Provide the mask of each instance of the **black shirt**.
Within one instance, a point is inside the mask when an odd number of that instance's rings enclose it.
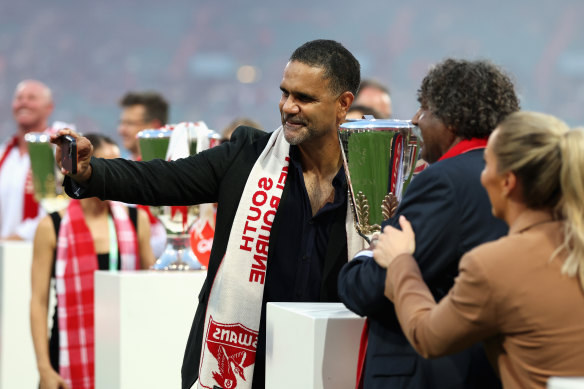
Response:
[[[271,255],[268,262],[264,291],[253,383],[253,388],[264,388],[265,381],[266,302],[319,302],[324,261],[332,223],[339,212],[346,213],[346,198],[345,173],[342,167],[333,180],[334,202],[328,203],[313,216],[310,202],[303,177],[298,146],[290,146],[290,162],[286,195],[282,197],[277,213],[282,227],[277,235],[272,234],[270,242]]]

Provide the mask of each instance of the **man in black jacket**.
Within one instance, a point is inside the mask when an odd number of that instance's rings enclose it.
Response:
[[[229,142],[185,159],[169,162],[159,160],[140,163],[121,160],[107,161],[93,158],[86,141],[70,131],[63,131],[57,135],[71,133],[78,138],[79,165],[77,174],[65,180],[67,193],[74,197],[89,196],[150,205],[184,205],[218,202],[216,229],[206,281],[199,296],[199,303],[188,340],[182,370],[182,389],[190,389],[198,378],[200,386],[251,388],[260,388],[265,386],[265,307],[267,301],[337,301],[337,274],[349,256],[345,226],[348,218],[345,180],[337,131],[354,99],[360,80],[359,62],[341,44],[326,39],[308,42],[295,50],[285,68],[280,87],[282,92],[279,104],[282,126],[271,135],[245,126],[235,131]],[[213,334],[228,334],[222,341],[234,341],[226,346],[214,342]],[[225,279],[241,282],[234,292]],[[243,265],[242,277],[229,271]],[[242,319],[220,319],[232,315]],[[256,312],[249,319],[248,310]],[[60,148],[55,158],[60,161]],[[53,142],[59,144],[59,139],[54,137]],[[234,257],[242,260],[231,262]]]
[[[416,232],[416,246],[415,255],[425,280],[437,300],[441,299],[452,286],[458,271],[458,263],[463,254],[479,244],[502,237],[506,232],[506,226],[491,215],[490,201],[480,183],[480,174],[484,166],[483,151],[490,133],[505,116],[520,108],[511,81],[497,67],[485,61],[473,62],[449,59],[435,66],[424,79],[418,93],[420,107],[411,121],[420,127],[423,139],[422,156],[430,165],[411,182],[395,215],[383,224],[398,226],[399,215],[406,216]],[[459,354],[427,361],[416,353],[402,332],[392,304],[384,295],[386,270],[378,266],[372,258],[370,250],[361,253],[342,268],[339,278],[339,295],[346,306],[358,314],[367,317],[367,347],[363,369],[360,373],[365,388],[417,388],[421,389],[466,388],[497,388],[500,384],[487,361],[480,344]]]

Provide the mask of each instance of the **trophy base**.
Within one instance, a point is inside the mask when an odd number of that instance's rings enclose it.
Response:
[[[153,270],[184,271],[193,270],[199,270],[203,267],[194,254],[190,246],[190,234],[178,234],[176,235],[168,235],[167,242],[164,252],[158,259],[152,267]]]

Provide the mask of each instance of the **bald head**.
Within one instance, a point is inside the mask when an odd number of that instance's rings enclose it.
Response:
[[[53,103],[51,90],[42,82],[35,80],[24,80],[17,85],[14,95],[12,104],[13,116],[20,132],[39,132],[45,130],[48,125],[48,120],[53,111],[54,106]]]

